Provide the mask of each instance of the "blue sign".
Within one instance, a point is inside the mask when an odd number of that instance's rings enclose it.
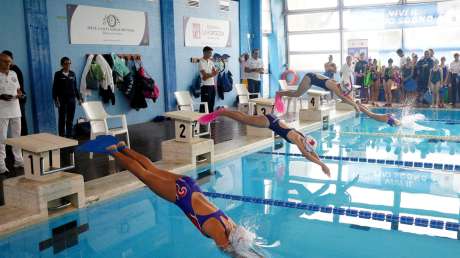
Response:
[[[384,19],[386,29],[397,28],[417,27],[426,26],[432,26],[436,25],[437,20],[439,16],[437,4],[422,4],[420,5],[403,5],[393,6],[385,8],[385,12]]]

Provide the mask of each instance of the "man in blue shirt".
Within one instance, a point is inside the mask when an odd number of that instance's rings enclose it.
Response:
[[[417,76],[417,88],[418,100],[420,101],[421,98],[427,90],[428,86],[430,71],[432,69],[433,65],[433,60],[430,56],[430,52],[425,50],[424,54],[424,58],[421,59],[417,62],[416,66]]]

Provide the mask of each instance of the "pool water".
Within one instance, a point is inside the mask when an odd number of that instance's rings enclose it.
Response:
[[[215,164],[211,176],[202,177],[202,170],[191,171],[189,176],[198,177],[204,191],[218,194],[211,198],[216,205],[237,222],[254,230],[265,245],[263,251],[269,257],[346,257],[361,258],[376,257],[457,258],[460,247],[460,235],[458,231],[429,225],[421,226],[399,220],[390,221],[367,218],[365,214],[380,214],[445,223],[458,223],[460,218],[460,173],[443,169],[432,169],[345,160],[344,157],[358,156],[367,160],[389,159],[402,160],[406,158],[437,161],[434,155],[450,155],[445,161],[453,163],[457,154],[451,154],[442,146],[423,158],[419,147],[414,153],[401,151],[398,155],[386,151],[384,143],[371,136],[361,137],[358,141],[351,137],[342,137],[333,131],[349,126],[355,128],[363,118],[342,121],[329,130],[313,132],[314,136],[323,139],[319,147],[321,154],[337,157],[325,160],[332,172],[331,178],[326,177],[318,166],[298,156],[297,147],[278,140],[275,145],[242,157],[237,157]],[[157,197],[147,187],[120,197],[102,202],[41,224],[30,227],[17,233],[0,239],[0,257],[201,257],[225,257],[215,246],[212,241],[202,236],[177,207]],[[336,214],[325,208],[330,208],[357,211],[359,215]],[[393,140],[392,149],[408,139],[388,137]],[[265,204],[256,200],[277,200]],[[231,201],[230,196],[246,197]],[[351,144],[353,140],[359,143],[359,147]],[[309,209],[300,204],[308,204]]]

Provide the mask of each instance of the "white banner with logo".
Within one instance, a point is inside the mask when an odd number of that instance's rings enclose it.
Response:
[[[368,56],[368,40],[366,39],[349,39],[348,42],[348,55],[352,56],[354,58],[352,59],[358,60],[361,53],[364,53],[365,57],[365,60],[367,60]]]
[[[67,13],[69,36],[69,44],[93,44],[116,45],[149,45],[149,32],[147,14],[146,12],[117,9],[80,5],[68,5],[67,6]]]
[[[227,20],[223,20],[207,19],[191,17],[184,17],[184,41],[186,47],[202,47],[206,46],[217,47],[230,47],[231,45],[230,22]]]

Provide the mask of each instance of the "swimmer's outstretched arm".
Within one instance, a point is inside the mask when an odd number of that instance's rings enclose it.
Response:
[[[305,147],[299,144],[296,144],[299,149],[302,153],[305,158],[312,162],[317,164],[317,165],[321,166],[323,173],[330,177],[330,170],[326,164],[322,162],[316,152],[310,152],[305,149]]]
[[[294,97],[299,97],[306,93],[311,87],[311,82],[309,77],[305,75],[304,76],[301,82],[296,90],[286,90],[278,91],[277,94],[281,96]]]
[[[359,106],[360,110],[364,113],[369,117],[377,121],[387,123],[389,120],[389,114],[378,114],[371,111],[366,107],[364,105],[360,104]],[[394,125],[398,126],[401,124],[400,121],[394,118],[392,119],[395,120],[395,124]]]

